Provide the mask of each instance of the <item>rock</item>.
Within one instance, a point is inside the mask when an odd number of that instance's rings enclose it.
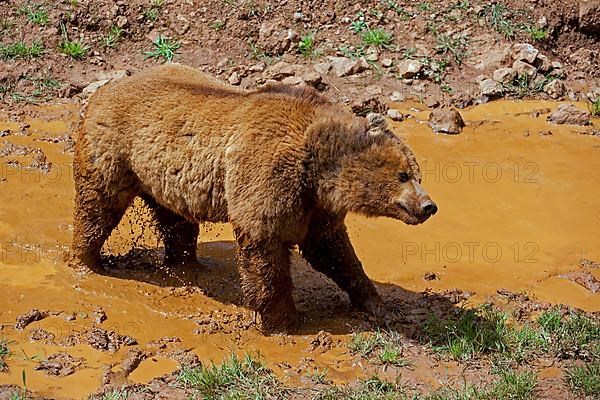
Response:
[[[263,73],[263,77],[266,79],[280,80],[286,77],[294,75],[295,71],[293,65],[288,63],[284,61],[280,61],[266,69]]]
[[[238,86],[241,82],[241,80],[237,71],[235,71],[229,76],[228,81],[231,85]]]
[[[362,58],[354,60],[346,57],[337,57],[330,56],[328,59],[337,77],[342,77],[360,73],[368,68],[368,64],[365,59]]]
[[[394,91],[389,97],[392,102],[400,102],[405,100],[405,98],[404,94],[398,91]]]
[[[600,32],[600,2],[597,0],[579,0],[579,25],[581,30],[591,33],[596,33]]]
[[[547,73],[553,70],[553,64],[546,55],[539,54],[535,61],[534,65],[538,70],[539,72],[543,73]]]
[[[421,73],[423,69],[423,65],[420,61],[414,60],[404,60],[399,63],[397,68],[399,76],[403,78],[408,79],[416,77]]]
[[[265,62],[262,62],[262,61],[258,63],[251,66],[249,69],[252,72],[262,72],[265,70],[266,66]]]
[[[306,84],[314,87],[318,87],[322,82],[322,76],[318,73],[314,71],[308,71],[301,75],[301,78]]]
[[[423,103],[426,107],[431,108],[435,108],[439,106],[440,104],[439,100],[434,96],[436,95],[426,95],[423,100]]]
[[[493,80],[502,84],[510,84],[514,79],[516,75],[516,71],[513,68],[509,67],[505,67],[497,69],[493,73]]]
[[[87,98],[91,96],[96,91],[101,87],[106,84],[111,80],[109,79],[104,79],[92,83],[88,85],[82,90],[82,94],[84,98]]]
[[[123,15],[121,15],[116,18],[116,26],[119,28],[125,28],[128,24],[128,19]]]
[[[545,83],[546,83],[546,79],[547,78],[542,75],[537,75],[534,79],[529,82],[529,88],[535,89],[537,91],[542,90]]]
[[[266,21],[261,24],[259,31],[259,35],[256,46],[266,53],[273,55],[280,55],[289,49],[292,43],[297,37],[294,31],[286,29],[277,21]]]
[[[481,94],[485,96],[494,96],[502,94],[503,90],[503,85],[496,81],[497,80],[487,78],[479,83]]]
[[[586,111],[576,108],[574,105],[566,103],[568,104],[562,104],[546,118],[550,123],[560,124],[583,125],[588,125],[590,122],[590,113]]]
[[[387,112],[387,115],[391,120],[399,122],[400,121],[404,120],[404,118],[405,118],[403,114],[397,110],[393,109],[389,109]]]
[[[392,66],[393,62],[393,60],[389,58],[385,58],[383,59],[382,59],[381,63],[383,67],[388,68]]]
[[[479,55],[472,58],[468,63],[472,65],[477,70],[487,70],[493,68],[497,68],[504,64],[509,58],[510,54],[510,46],[503,47],[499,49],[486,49],[486,51]]]
[[[296,22],[301,22],[303,20],[304,16],[302,12],[295,12],[293,15],[293,20]]]
[[[355,100],[351,105],[352,112],[359,116],[365,116],[370,113],[384,113],[388,110],[388,106],[383,97],[379,95],[362,95],[364,96]]]
[[[328,62],[322,62],[313,65],[313,69],[318,73],[322,75],[326,75],[329,71],[331,68],[331,64]]]
[[[549,83],[545,86],[544,85],[544,90],[548,95],[554,99],[557,99],[565,95],[565,84],[559,79],[555,79]]]
[[[534,79],[537,74],[537,71],[535,67],[525,62],[518,60],[514,62],[512,67],[518,76],[527,76],[530,81]]]
[[[431,112],[429,118],[429,124],[433,131],[437,133],[457,134],[461,132],[465,124],[459,112],[456,109],[443,108],[437,109]]]
[[[369,61],[373,62],[378,61],[379,57],[379,52],[377,48],[373,46],[372,46],[367,49],[367,50],[365,58],[368,62]]]
[[[17,316],[15,325],[14,326],[15,329],[20,331],[24,329],[27,325],[45,318],[50,314],[46,311],[41,311],[37,309],[33,309],[28,312],[24,314]]]
[[[303,81],[300,77],[296,76],[290,76],[285,78],[281,81],[283,84],[292,85],[297,85],[303,82]]]
[[[423,277],[424,280],[428,281],[437,280],[439,279],[437,275],[433,272],[426,272]]]
[[[535,60],[539,53],[539,52],[535,47],[530,44],[526,43],[520,43],[513,46],[511,55],[513,60],[518,61],[524,61],[530,64],[534,63]]]
[[[98,72],[96,75],[96,80],[106,80],[104,79],[112,80],[116,80],[121,79],[129,75],[129,71],[125,70],[114,70],[112,71],[108,71]]]
[[[227,57],[223,57],[217,62],[216,67],[220,69],[226,68],[229,63],[229,58]]]

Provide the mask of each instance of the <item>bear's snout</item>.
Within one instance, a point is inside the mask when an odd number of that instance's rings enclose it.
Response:
[[[434,215],[437,212],[438,208],[436,204],[430,199],[428,199],[421,203],[422,214],[427,217]]]

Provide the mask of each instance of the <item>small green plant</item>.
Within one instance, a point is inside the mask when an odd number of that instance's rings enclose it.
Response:
[[[329,373],[329,369],[325,368],[326,369],[320,369],[316,367],[311,371],[307,371],[307,376],[313,383],[318,384],[326,384],[327,382],[326,378],[328,373]]]
[[[580,312],[572,311],[563,311],[561,307],[554,307],[541,313],[537,320],[543,338],[548,348],[550,348],[555,355],[562,358],[593,359],[600,357],[600,323]]]
[[[365,56],[365,53],[364,48],[360,47],[356,48],[349,47],[344,45],[345,46],[340,46],[338,50],[346,57],[353,59],[353,60]]]
[[[384,380],[377,376],[373,376],[365,380],[361,380],[358,385],[351,385],[337,386],[330,388],[323,392],[319,393],[311,399],[315,400],[382,400],[405,399],[404,391],[398,382],[392,382]]]
[[[15,24],[5,17],[4,16],[0,16],[0,35],[4,34],[4,33],[8,32],[13,28]]]
[[[315,51],[314,47],[315,41],[315,32],[302,36],[298,45],[299,52],[305,57],[308,58],[313,56]]]
[[[123,387],[120,389],[113,389],[103,393],[101,397],[100,396],[100,400],[126,400],[130,397],[131,393],[125,388]]]
[[[566,375],[566,381],[573,392],[583,394],[592,398],[600,398],[600,361],[595,361],[597,362],[580,365],[574,365],[568,368]]]
[[[403,367],[411,364],[402,357],[402,353],[399,347],[395,345],[390,344],[386,344],[379,352],[377,356],[380,363],[384,365],[389,365],[397,367]]]
[[[121,39],[123,34],[123,30],[117,26],[116,25],[112,25],[109,30],[106,36],[104,37],[103,38],[103,42],[105,47],[114,48],[118,43]]]
[[[368,28],[366,22],[365,17],[363,12],[359,12],[356,17],[351,23],[349,27],[350,30],[355,33],[360,33],[367,29]]]
[[[527,370],[520,372],[511,370],[507,370],[500,373],[500,378],[490,389],[487,398],[494,399],[521,400],[525,400],[532,399],[534,390],[537,385],[537,377],[535,373]]]
[[[379,47],[388,47],[392,42],[392,35],[385,31],[381,29],[375,29],[373,30],[369,29],[364,31],[361,36],[363,45],[367,46],[371,45]]]
[[[225,22],[221,20],[216,20],[211,24],[211,28],[216,31],[219,31],[224,29],[225,27]]]
[[[35,24],[40,25],[47,25],[49,22],[49,17],[48,13],[41,4],[36,4],[32,5],[27,5],[23,6],[18,9],[18,13],[26,16],[27,20]]]
[[[72,41],[68,38],[68,34],[65,25],[61,23],[62,39],[61,43],[59,45],[59,51],[63,53],[68,55],[74,59],[81,59],[85,57],[90,49],[90,47],[81,42],[77,41]]]
[[[199,398],[208,399],[252,399],[285,398],[286,391],[271,371],[266,368],[260,358],[247,354],[241,358],[233,354],[219,365],[214,364],[191,368],[183,368],[177,378],[177,384],[196,390]]]
[[[600,116],[600,96],[599,96],[589,103],[589,108],[588,106],[591,115],[594,116]]]
[[[532,40],[537,41],[542,41],[548,38],[549,34],[548,31],[534,26],[531,26],[526,29]]]
[[[451,36],[444,34],[437,34],[436,37],[437,43],[435,48],[437,53],[442,54],[451,54],[455,62],[459,65],[462,63],[462,60],[466,55],[470,40],[468,35],[462,34]]]
[[[154,46],[154,50],[146,52],[146,58],[150,58],[161,59],[162,57],[163,62],[168,62],[172,61],[177,51],[181,46],[179,42],[172,40],[161,35],[159,35],[153,42]]]
[[[457,319],[441,320],[434,315],[425,323],[424,332],[428,337],[433,348],[437,351],[449,354],[453,359],[464,360],[470,359],[477,355],[494,352],[504,352],[508,350],[508,337],[509,329],[506,323],[508,315],[489,306],[485,305],[476,309],[464,309]]]
[[[164,0],[151,0],[150,7],[145,10],[143,14],[145,20],[150,22],[153,23],[157,21],[160,15],[162,7],[164,4]]]
[[[432,4],[427,1],[423,1],[419,3],[417,7],[419,11],[424,12],[432,11],[431,10],[432,6],[430,5]]]
[[[371,359],[380,364],[401,367],[411,364],[402,357],[402,347],[401,338],[398,332],[394,331],[377,331],[372,333],[353,333],[347,346],[351,354],[359,355],[364,358]]]
[[[433,58],[425,57],[420,60],[424,66],[424,75],[436,83],[441,83],[445,77],[446,71],[450,63],[446,58]]]
[[[0,59],[10,60],[17,59],[22,59],[26,60],[38,57],[42,55],[44,50],[44,47],[41,42],[33,42],[29,47],[24,41],[21,41],[10,44],[4,45],[0,44]]]
[[[495,30],[503,35],[507,38],[512,38],[515,36],[517,28],[511,17],[510,12],[503,3],[491,3],[484,7],[484,16],[489,25]]]

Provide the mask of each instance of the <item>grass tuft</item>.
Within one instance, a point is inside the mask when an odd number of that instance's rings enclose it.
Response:
[[[105,47],[114,48],[118,43],[121,39],[123,34],[123,30],[117,26],[113,25],[112,25],[109,30],[106,36],[104,37],[103,38],[103,42]]]
[[[26,16],[27,20],[35,24],[40,25],[47,25],[49,22],[49,17],[48,13],[41,4],[36,4],[32,5],[27,5],[23,6],[18,9],[18,13]]]
[[[271,371],[265,367],[261,359],[247,354],[241,358],[233,353],[228,359],[224,360],[222,364],[189,368],[183,368],[177,378],[177,382],[184,387],[196,390],[199,398],[208,399],[249,399],[278,398],[285,398],[286,391],[279,382]]]
[[[375,375],[370,378],[360,381],[358,385],[349,385],[332,387],[314,396],[312,400],[388,400],[405,398],[403,389],[399,384],[384,380]]]
[[[144,19],[149,22],[153,23],[157,21],[160,15],[162,7],[164,4],[164,0],[151,0],[150,5],[150,7],[145,10],[143,14]]]
[[[364,31],[361,36],[363,45],[367,46],[371,45],[379,47],[388,47],[392,42],[392,35],[385,31],[381,29],[375,29],[373,30],[369,29]]]
[[[10,44],[4,45],[0,45],[0,59],[11,60],[18,59],[22,59],[27,60],[38,57],[42,55],[44,51],[44,45],[40,42],[33,42],[29,47],[24,41],[21,41]]]
[[[595,361],[597,362],[580,365],[574,365],[568,368],[566,375],[566,381],[571,389],[576,393],[583,394],[592,398],[600,398],[600,361]]]
[[[585,359],[596,359],[600,357],[600,323],[596,320],[594,320],[580,312],[574,311],[565,311],[560,307],[554,307],[541,313],[537,320],[541,333],[548,348],[553,352],[555,356],[562,358]]]
[[[541,41],[546,40],[549,36],[549,34],[547,30],[541,29],[534,26],[531,26],[526,29],[530,36],[532,40],[537,41]]]
[[[508,315],[489,306],[485,305],[475,309],[463,310],[458,318],[454,320],[441,320],[434,316],[427,321],[424,327],[424,332],[428,337],[434,349],[441,352],[448,353],[453,359],[462,360],[468,360],[477,355],[494,352],[505,352],[508,348],[508,337],[509,329],[506,323]]]
[[[146,58],[150,58],[161,59],[162,57],[163,62],[168,62],[172,61],[175,55],[177,50],[181,47],[181,43],[159,35],[153,42],[154,46],[154,50],[146,52]]]
[[[491,3],[484,7],[484,15],[486,20],[491,27],[499,33],[500,33],[507,38],[512,38],[516,35],[517,28],[510,15],[510,12],[503,3]]]
[[[593,116],[600,116],[600,96],[597,97],[597,98],[592,101],[591,100],[589,106],[590,114]]]
[[[59,51],[63,53],[68,55],[74,59],[81,59],[85,57],[90,49],[88,45],[78,41],[71,41],[68,37],[67,30],[64,24],[61,23],[61,28],[63,40],[59,45]]]
[[[402,350],[401,337],[399,333],[394,331],[377,331],[372,333],[353,333],[347,346],[351,354],[374,360],[375,362],[383,365],[401,367],[410,365],[410,362],[402,357]]]

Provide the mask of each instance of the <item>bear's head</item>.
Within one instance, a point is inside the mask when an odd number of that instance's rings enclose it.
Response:
[[[414,155],[403,140],[394,135],[387,127],[385,119],[381,114],[369,114],[366,119],[353,118],[354,121],[347,123],[336,123],[330,120],[328,125],[321,125],[316,157],[320,165],[320,173],[319,198],[325,206],[339,212],[351,211],[368,216],[383,216],[398,219],[410,225],[420,224],[437,212],[437,206],[421,186],[421,173]]]

